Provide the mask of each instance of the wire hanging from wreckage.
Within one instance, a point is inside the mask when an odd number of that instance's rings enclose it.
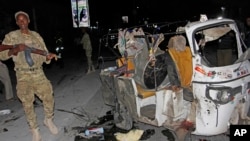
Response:
[[[109,37],[113,36],[111,37],[114,39],[118,39],[118,32],[119,30],[123,30],[125,29],[129,32],[131,32],[135,29],[137,29],[142,28],[146,36],[145,37],[151,36],[155,34],[158,34],[159,31],[167,27],[168,28],[170,28],[170,30],[166,32],[162,32],[163,35],[174,35],[183,33],[184,32],[180,30],[177,28],[185,25],[190,21],[186,20],[182,20],[184,21],[167,22],[150,23],[145,25],[139,25],[126,28],[122,29],[123,28],[109,29],[108,33],[103,35],[100,39],[102,41],[106,43],[104,43],[106,47],[109,45]],[[173,32],[170,26],[176,26],[174,31]],[[154,29],[151,31],[149,31],[145,29]],[[176,30],[177,29],[179,30]]]

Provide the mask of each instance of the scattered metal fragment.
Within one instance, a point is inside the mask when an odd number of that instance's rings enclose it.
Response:
[[[0,133],[5,132],[9,131],[8,130],[7,128],[2,128],[4,129],[0,129]]]
[[[114,117],[110,110],[103,116],[98,118],[97,121],[92,122],[89,126],[84,127],[78,126],[70,128],[78,133],[75,136],[75,137],[74,141],[113,141],[117,141],[117,139],[115,137],[115,133],[127,133],[132,130],[137,129],[139,128],[134,126],[133,127],[131,130],[126,130],[116,127],[114,123]],[[85,131],[92,128],[103,128],[104,130],[105,131],[101,134],[96,135],[88,136],[85,135]],[[142,136],[141,136],[140,140],[146,140],[148,139],[155,134],[155,130],[153,129],[148,129],[144,131]],[[171,140],[169,141],[173,141],[175,140]],[[65,131],[68,132],[68,131],[69,130]]]
[[[70,113],[74,114],[78,116],[85,117],[87,115],[83,115],[75,112],[62,109],[56,109],[59,111],[63,112]]]
[[[10,118],[5,120],[4,123],[11,122],[9,121],[14,121],[20,118],[20,116],[14,116],[10,117]]]

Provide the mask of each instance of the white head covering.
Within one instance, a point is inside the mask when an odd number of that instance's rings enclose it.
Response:
[[[26,12],[22,11],[19,11],[15,13],[15,19],[17,19],[17,16],[20,14],[22,14],[26,16],[28,20],[30,20],[29,17],[29,16]]]

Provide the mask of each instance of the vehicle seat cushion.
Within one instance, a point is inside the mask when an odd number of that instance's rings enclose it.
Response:
[[[120,67],[124,65],[127,65],[127,70],[134,70],[135,68],[133,60],[135,58],[131,56],[132,57],[128,56],[130,57],[127,57],[127,59],[124,57],[122,57],[116,60],[116,63],[118,67]]]
[[[175,63],[178,74],[181,82],[181,86],[184,87],[189,87],[191,82],[193,70],[192,72],[192,55],[190,47],[186,46],[186,40],[184,36],[180,35],[176,35],[176,36],[170,38],[168,45],[168,50],[167,50]]]
[[[146,89],[141,86],[140,84],[136,84],[137,89],[138,93],[138,97],[143,99],[149,97],[154,96],[156,94],[155,90],[150,89]]]

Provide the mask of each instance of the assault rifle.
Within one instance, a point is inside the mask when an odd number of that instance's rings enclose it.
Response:
[[[26,62],[28,63],[30,67],[33,66],[34,63],[31,57],[31,53],[39,54],[40,55],[46,56],[50,53],[44,50],[37,49],[32,47],[26,47],[24,51],[25,55]],[[12,46],[14,45],[0,45],[0,52],[6,50],[10,50],[15,48],[16,46],[17,45]],[[13,54],[16,55],[17,55],[18,52],[17,52],[15,53]]]

